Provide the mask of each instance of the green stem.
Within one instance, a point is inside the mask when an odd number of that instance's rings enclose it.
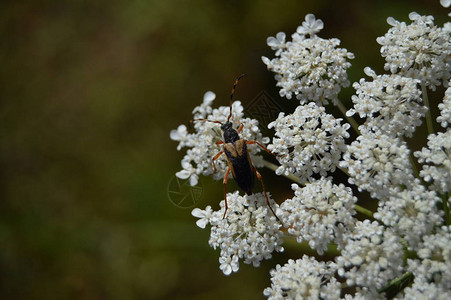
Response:
[[[264,166],[275,172],[278,168],[278,166],[268,161],[264,160],[263,159]],[[296,183],[300,183],[299,178],[296,176],[292,174],[287,175],[283,174],[283,176],[291,180]]]
[[[340,111],[341,112],[357,134],[360,135],[360,132],[358,128],[359,126],[358,124],[352,116],[347,116],[346,114],[347,110],[343,103],[339,100],[338,101],[337,106]]]
[[[428,109],[426,113],[426,124],[427,122],[428,133],[431,134],[435,132],[434,129],[430,107],[429,101],[428,98],[427,89],[424,83],[421,84],[422,91],[423,101],[425,105]]]
[[[451,218],[450,209],[448,201],[449,200],[448,193],[445,193],[442,197],[443,206],[445,213],[445,221],[447,226],[451,225]]]
[[[371,218],[374,218],[373,213],[373,212],[359,205],[355,204],[355,210],[358,212]]]
[[[411,272],[405,272],[402,276],[394,279],[386,286],[378,291],[380,293],[388,292],[390,290],[395,289],[395,294],[403,289],[413,280],[414,276]]]
[[[415,161],[413,155],[412,157],[412,152],[409,156],[410,161],[414,175],[416,178],[420,178],[419,172]]]

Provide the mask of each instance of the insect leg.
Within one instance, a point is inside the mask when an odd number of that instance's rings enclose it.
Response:
[[[215,160],[219,158],[219,156],[223,154],[225,152],[223,151],[222,151],[218,153],[212,158],[214,159],[212,159],[214,170],[215,173],[217,171],[215,163]]]
[[[242,130],[244,126],[244,124],[243,123],[238,121],[240,125],[238,129],[237,130],[237,131],[239,134]]]
[[[267,204],[273,214],[280,223],[280,220],[275,213],[270,204],[265,187],[261,174],[258,171],[253,165],[252,168],[261,184],[262,184],[262,188],[265,195],[266,201]]]
[[[246,144],[256,144],[266,151],[267,152],[272,155],[276,156],[276,154],[275,154],[268,149],[260,143],[257,141],[246,141]]]
[[[230,170],[230,166],[226,171],[223,183],[224,185],[224,195],[225,205],[225,209],[223,217],[223,219],[225,218],[228,207],[227,200],[226,191],[226,187],[228,179],[228,176],[231,169]]]

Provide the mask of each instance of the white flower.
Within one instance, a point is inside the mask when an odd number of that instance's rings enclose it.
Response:
[[[381,45],[381,54],[386,60],[385,69],[404,76],[418,79],[424,84],[433,90],[442,83],[447,84],[451,74],[451,41],[449,33],[434,24],[432,16],[421,16],[415,13],[410,13],[409,18],[413,21],[409,26],[404,22],[400,22],[392,18],[387,20],[392,27],[387,34],[382,37],[377,38],[377,42]]]
[[[317,33],[323,29],[324,25],[323,21],[319,19],[317,21],[313,14],[307,14],[305,18],[305,21],[303,21],[302,26],[297,27],[297,33],[301,34],[302,35],[306,35],[315,36],[316,34]]]
[[[426,296],[431,299],[430,296],[439,294],[437,299],[449,299],[451,294],[451,226],[442,226],[436,234],[425,236],[422,245],[417,252],[420,259],[408,259],[408,271],[412,272],[415,278],[412,287],[406,289],[406,295],[421,295]],[[431,294],[426,294],[431,291]],[[448,297],[444,297],[446,294]]]
[[[271,286],[265,289],[263,293],[269,300],[284,299],[339,299],[341,289],[340,284],[333,276],[335,272],[335,265],[332,263],[319,262],[315,258],[304,255],[301,259],[295,260],[291,259],[283,266],[278,265],[270,272],[271,278]]]
[[[451,129],[448,129],[445,133],[440,132],[436,134],[429,134],[428,139],[427,148],[425,147],[420,151],[414,153],[420,163],[424,163],[423,168],[420,172],[420,176],[423,177],[426,182],[432,182],[435,189],[442,193],[448,192],[451,188]]]
[[[210,220],[213,216],[213,211],[211,207],[212,206],[207,206],[204,211],[198,208],[193,209],[191,213],[193,216],[198,218],[200,219],[196,221],[196,225],[201,228],[204,229],[209,222]]]
[[[442,200],[432,191],[427,191],[423,185],[417,179],[412,187],[408,189],[394,193],[390,197],[388,201],[379,201],[379,207],[377,213],[373,214],[375,218],[381,220],[385,225],[390,226],[407,242],[410,250],[417,250],[417,246],[421,241],[423,236],[431,233],[435,228],[441,224],[443,220],[441,216],[441,212],[437,209],[437,204]]]
[[[365,287],[355,287],[355,291],[354,295],[347,294],[342,298],[339,299],[348,300],[365,300],[369,299],[374,300],[386,300],[386,296],[385,298],[384,295],[379,293],[373,289],[369,289]]]
[[[451,299],[451,290],[445,290],[441,288],[434,283],[429,283],[426,281],[419,279],[415,277],[413,284],[405,288],[402,294],[394,298],[398,300],[403,299],[407,300],[414,299],[426,299],[443,300],[447,300]]]
[[[343,234],[353,229],[353,226],[356,221],[352,216],[355,214],[354,205],[358,199],[353,196],[351,189],[341,185],[334,185],[330,179],[322,178],[320,180],[312,182],[301,188],[295,184],[291,185],[296,195],[292,199],[288,199],[281,204],[280,208],[282,212],[281,219],[282,223],[288,228],[288,233],[295,236],[299,244],[304,240],[308,241],[311,248],[316,250],[321,255],[326,251],[329,243],[334,243],[341,247],[344,245]]]
[[[377,132],[379,130],[389,135],[411,137],[417,126],[421,125],[422,120],[428,108],[422,104],[421,91],[418,87],[419,80],[414,79],[397,75],[381,75],[377,76],[374,74],[373,81],[369,82],[362,78],[359,83],[354,83],[353,86],[356,90],[357,95],[352,96],[352,100],[355,108],[347,112],[348,117],[357,112],[361,118],[367,118],[366,123],[359,128],[362,133],[370,131]]]
[[[219,257],[220,269],[225,275],[229,275],[233,272],[237,272],[239,269],[239,262],[238,257],[237,255],[234,255],[230,256],[223,256]]]
[[[215,93],[211,92],[212,91],[208,91],[204,94],[203,99],[203,101],[201,105],[194,108],[192,112],[192,113],[196,115],[197,118],[206,118],[208,114],[209,114],[213,111],[211,106],[216,97]]]
[[[340,166],[347,169],[350,176],[348,182],[357,186],[360,191],[366,190],[370,193],[372,197],[380,200],[387,199],[394,190],[404,185],[409,186],[413,181],[413,172],[411,168],[409,157],[410,151],[405,142],[397,138],[388,136],[384,134],[368,133],[360,136],[352,144],[348,146],[348,150],[344,155]]]
[[[263,259],[270,259],[274,251],[281,252],[284,250],[282,246],[282,231],[279,230],[281,225],[277,220],[266,203],[266,199],[264,193],[258,193],[251,195],[240,196],[238,192],[227,194],[228,211],[224,220],[225,201],[220,201],[221,209],[218,211],[212,211],[210,205],[204,210],[194,209],[192,213],[193,216],[200,218],[196,223],[199,227],[204,228],[209,223],[211,226],[211,232],[209,242],[211,247],[220,249],[220,268],[226,276],[233,272],[237,272],[239,268],[239,260],[241,259],[247,264],[253,264],[253,266],[258,267]],[[270,200],[273,209],[277,209],[277,205],[274,201]]]
[[[224,154],[215,160],[215,164],[217,172],[214,172],[213,161],[213,157],[222,150],[222,146],[215,143],[224,139],[220,124],[206,121],[201,121],[206,119],[226,123],[230,110],[229,106],[224,106],[214,109],[211,106],[215,98],[214,92],[206,92],[203,99],[203,104],[193,109],[194,119],[193,123],[194,125],[195,133],[189,134],[185,126],[181,125],[175,130],[171,131],[170,136],[172,140],[180,141],[177,149],[184,147],[189,148],[182,160],[182,170],[177,173],[177,177],[184,179],[190,178],[190,184],[195,186],[198,182],[199,175],[212,175],[215,180],[222,180],[228,167],[227,161]],[[239,128],[239,122],[243,123],[243,128],[240,133],[240,137],[246,140],[256,140],[263,144],[269,142],[269,138],[264,138],[259,129],[257,120],[248,118],[244,118],[243,108],[239,100],[232,103],[232,109],[233,115],[231,121],[236,124],[235,129]],[[261,156],[257,155],[262,149],[256,145],[251,143],[247,148],[254,166],[261,167],[263,163],[262,162]]]
[[[440,3],[443,7],[448,8],[451,4],[451,0],[440,0]]]
[[[376,222],[371,223],[368,219],[362,222],[357,222],[354,231],[346,236],[346,246],[341,252],[341,256],[336,257],[336,261],[339,275],[345,278],[348,286],[364,286],[371,290],[377,290],[383,287],[390,280],[400,275],[403,265],[403,247],[399,237],[389,228],[385,228]]]
[[[262,57],[263,62],[267,65],[268,69],[274,72],[277,81],[277,86],[281,87],[280,95],[289,99],[294,95],[302,104],[309,102],[315,102],[323,104],[328,104],[331,100],[335,105],[338,101],[337,96],[342,87],[350,86],[346,71],[351,65],[347,60],[354,58],[354,55],[345,49],[337,48],[340,43],[339,39],[332,39],[328,40],[320,38],[315,35],[323,26],[321,19],[316,21],[313,15],[307,15],[306,20],[302,26],[298,27],[298,33],[292,34],[292,41],[285,42],[285,34],[279,32],[277,39],[271,38],[267,40],[269,46],[275,51],[276,58],[271,60],[266,57]],[[311,35],[307,38],[305,34]]]
[[[196,169],[192,166],[190,162],[184,160],[183,159],[181,163],[183,168],[181,171],[180,171],[176,173],[176,177],[177,177],[181,179],[188,179],[189,177],[190,185],[193,186],[197,185],[199,176],[196,173]]]
[[[271,48],[271,49],[276,51],[276,54],[274,55],[278,56],[286,47],[286,41],[285,43],[286,36],[284,32],[278,32],[275,38],[273,37],[268,37],[267,39],[267,43]]]
[[[437,122],[439,122],[443,128],[446,128],[450,123],[451,125],[451,84],[448,84],[449,86],[445,92],[445,95],[442,103],[439,103],[438,106],[440,110],[440,115],[441,116],[437,117]]]
[[[342,153],[347,150],[344,140],[350,136],[347,131],[350,125],[346,123],[341,126],[341,119],[335,119],[332,115],[326,114],[324,106],[317,106],[314,102],[307,105],[299,106],[293,114],[285,115],[284,113],[280,113],[277,119],[268,125],[269,129],[274,127],[276,131],[272,144],[268,145],[268,149],[277,154],[280,165],[276,172],[278,175],[283,174],[287,175],[291,173],[299,176],[302,182],[309,180],[314,173],[327,177],[327,172],[334,172],[339,163]]]
[[[179,150],[184,147],[188,145],[189,145],[190,139],[190,137],[188,133],[187,128],[186,126],[182,124],[181,126],[180,124],[176,130],[171,130],[170,134],[170,138],[175,141],[180,141],[179,146],[178,144],[177,150]]]

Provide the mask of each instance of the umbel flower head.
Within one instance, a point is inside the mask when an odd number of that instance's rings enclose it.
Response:
[[[451,45],[450,32],[434,24],[434,18],[431,16],[422,16],[413,12],[408,15],[412,23],[408,25],[404,22],[398,21],[391,17],[387,19],[388,24],[393,27],[383,36],[378,38],[377,41],[381,46],[381,54],[386,60],[384,68],[392,73],[397,73],[403,76],[419,79],[424,84],[433,90],[442,83],[446,85],[449,79],[451,70]]]
[[[239,268],[239,260],[243,259],[246,264],[253,264],[256,268],[263,259],[270,259],[274,251],[281,252],[284,250],[282,246],[282,233],[279,229],[281,225],[274,216],[266,203],[266,199],[264,193],[256,193],[252,195],[240,196],[238,192],[227,194],[228,208],[226,218],[223,218],[224,214],[225,204],[224,200],[220,202],[221,209],[218,211],[213,211],[209,205],[204,211],[196,208],[192,211],[192,215],[200,219],[195,223],[201,228],[205,228],[207,224],[211,224],[211,231],[209,245],[215,249],[220,247],[220,268],[225,275],[229,275],[233,272],[237,272]],[[271,206],[277,210],[277,204],[271,200]]]
[[[282,224],[288,228],[288,233],[294,236],[299,243],[306,240],[311,248],[316,250],[321,256],[327,249],[328,244],[333,243],[337,244],[339,248],[343,246],[345,241],[343,237],[346,233],[352,230],[356,220],[352,217],[355,214],[354,205],[357,200],[353,195],[351,189],[342,185],[337,185],[333,184],[331,179],[323,178],[307,184],[303,188],[295,184],[291,185],[296,195],[291,199],[287,199],[280,206]]]
[[[440,110],[440,115],[441,116],[437,117],[437,122],[440,123],[443,128],[447,128],[451,123],[451,86],[448,82],[449,87],[447,88],[442,104],[441,102],[438,106]]]
[[[346,236],[346,247],[341,251],[341,255],[336,258],[338,270],[338,274],[346,279],[346,283],[350,286],[359,285],[375,291],[383,287],[387,282],[400,274],[403,264],[403,248],[399,236],[395,234],[393,230],[389,228],[385,228],[375,221],[371,223],[369,220],[357,222],[354,230]]]
[[[323,22],[320,20],[316,20],[314,15],[308,14],[303,23],[292,36],[292,41],[285,41],[285,34],[281,32],[276,35],[276,38],[272,37],[267,39],[267,43],[275,52],[276,58],[271,60],[266,57],[262,57],[263,62],[267,65],[268,69],[274,72],[278,87],[281,87],[280,92],[280,96],[290,99],[294,96],[302,104],[309,102],[316,102],[324,105],[330,102],[337,104],[338,99],[337,96],[342,87],[347,87],[350,83],[348,79],[346,71],[351,65],[346,59],[353,59],[354,55],[345,49],[337,48],[340,43],[339,39],[322,39],[316,35],[323,27]]]
[[[312,175],[318,173],[322,176],[327,176],[327,172],[334,172],[340,161],[342,153],[346,151],[345,139],[349,137],[348,130],[350,125],[346,123],[341,125],[341,119],[337,119],[325,112],[325,108],[314,103],[310,103],[307,105],[298,106],[294,113],[286,115],[284,113],[280,113],[277,119],[267,126],[276,130],[272,144],[268,145],[268,149],[279,155],[277,156],[280,166],[275,173],[279,175],[283,174],[287,175],[291,173],[300,177],[301,183],[309,180]]]
[[[410,188],[400,191],[394,192],[387,201],[379,201],[378,206],[378,210],[374,215],[375,218],[382,221],[385,225],[390,226],[405,240],[410,251],[418,250],[418,246],[421,241],[423,236],[430,234],[435,228],[441,225],[443,221],[442,214],[437,207],[441,200],[434,191],[429,191],[416,179],[414,183]]]
[[[451,226],[443,226],[438,229],[437,233],[425,236],[424,241],[417,252],[420,259],[407,259],[408,270],[414,274],[415,278],[413,284],[405,290],[405,299],[451,299]]]
[[[357,186],[360,191],[367,190],[373,198],[381,200],[386,199],[395,191],[402,186],[409,186],[413,181],[413,173],[409,159],[410,151],[405,142],[397,138],[383,134],[370,132],[360,136],[348,146],[348,151],[344,154],[343,159],[340,163],[340,166],[347,169],[350,176],[348,182]]]
[[[366,118],[365,124],[358,127],[362,133],[369,132],[376,132],[380,131],[388,135],[395,136],[404,136],[411,137],[417,126],[421,125],[422,120],[428,108],[422,104],[421,91],[419,87],[419,80],[394,74],[390,75],[377,75],[369,68],[365,68],[365,73],[373,78],[373,81],[366,81],[363,77],[360,81],[353,84],[357,94],[351,97],[355,107],[347,112],[348,117],[358,113],[361,118]]]
[[[217,172],[214,172],[212,158],[221,151],[220,146],[216,146],[216,142],[223,140],[223,135],[220,124],[204,121],[193,121],[195,133],[189,133],[185,125],[180,125],[176,130],[172,130],[169,137],[175,141],[179,141],[178,150],[184,147],[189,148],[181,163],[183,169],[176,174],[177,177],[183,179],[190,179],[190,184],[194,186],[198,183],[199,175],[213,175],[214,179],[219,180],[223,178],[227,169],[227,161],[224,155],[220,156],[215,162]],[[240,101],[235,101],[232,105],[232,109],[233,115],[230,121],[239,124],[238,120],[244,125],[243,130],[239,133],[241,137],[246,140],[255,140],[265,144],[270,140],[263,137],[258,126],[258,121],[250,118],[244,118],[243,112],[243,108]],[[214,109],[211,107],[216,95],[212,92],[207,92],[204,96],[203,103],[193,109],[194,120],[205,119],[217,121],[225,123],[229,115],[230,109],[227,105]],[[248,151],[254,166],[258,167],[262,167],[262,160],[261,156],[257,155],[262,149],[256,145],[248,145]]]
[[[304,255],[301,259],[295,260],[291,259],[283,266],[277,265],[275,269],[270,272],[271,278],[271,286],[265,289],[263,293],[269,300],[284,299],[337,299],[340,297],[341,285],[334,276],[336,269],[335,263],[318,262],[315,258]]]
[[[440,132],[436,134],[430,134],[428,137],[427,147],[425,147],[420,151],[414,153],[420,163],[424,163],[423,168],[420,172],[420,176],[423,177],[426,182],[433,182],[432,188],[441,193],[445,193],[451,190],[451,129],[449,129],[445,132]]]

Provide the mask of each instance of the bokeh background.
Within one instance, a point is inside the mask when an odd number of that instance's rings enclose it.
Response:
[[[201,103],[203,94],[210,89],[217,94],[216,105],[226,105],[233,80],[241,73],[247,73],[236,93],[244,104],[263,90],[289,108],[288,100],[279,99],[273,76],[261,61],[261,56],[274,57],[265,39],[282,30],[290,36],[308,13],[313,13],[326,24],[321,36],[325,38],[339,37],[343,47],[356,54],[350,73],[351,82],[363,76],[363,67],[370,66],[381,73],[383,65],[375,39],[390,28],[385,21],[388,16],[407,21],[410,10],[433,15],[441,25],[448,11],[440,7],[438,0],[390,1],[212,1],[203,0],[183,1],[132,0],[86,1],[17,1],[0,3],[0,116],[1,120],[0,295],[1,299],[260,299],[264,288],[270,285],[269,270],[291,258],[299,258],[303,251],[289,246],[283,255],[277,254],[258,269],[242,264],[239,272],[227,277],[219,271],[218,252],[208,247],[209,232],[196,227],[190,208],[179,208],[168,200],[168,189],[175,173],[179,170],[183,152],[175,150],[177,143],[169,139],[169,132],[180,124],[188,124],[193,107]],[[222,183],[201,177],[203,192],[198,207],[217,206],[222,196]],[[263,169],[266,186],[279,198],[290,197],[289,183]],[[344,91],[342,99],[348,106],[352,88]],[[229,191],[237,188],[231,180]]]

